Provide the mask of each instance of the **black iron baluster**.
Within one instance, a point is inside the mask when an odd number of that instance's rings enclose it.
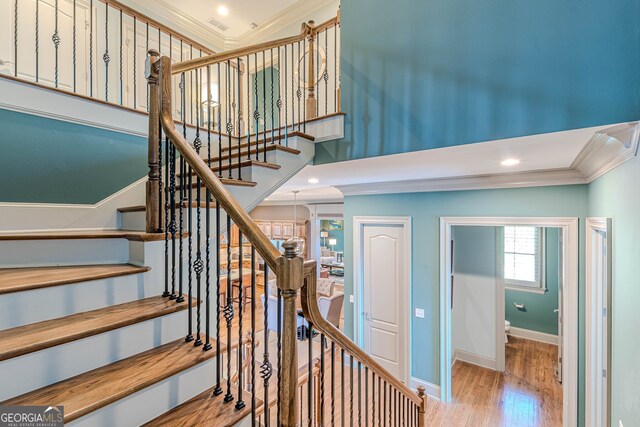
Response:
[[[169,231],[171,223],[170,222],[169,210],[170,196],[169,192],[170,190],[170,171],[171,167],[170,148],[170,144],[168,138],[165,139],[165,156],[166,160],[165,175],[165,185],[163,188],[160,183],[160,188],[164,193],[164,201],[165,199],[164,208],[165,212],[164,231],[164,240],[165,245],[164,248],[165,266],[164,289],[162,296],[167,298],[170,294],[169,289]],[[160,147],[160,153],[162,153],[162,144]],[[162,177],[162,173],[160,173],[160,177]],[[159,164],[162,164],[161,159]]]
[[[190,116],[189,116],[191,124],[193,124],[193,115],[194,117],[193,110],[193,97],[190,97]],[[190,45],[190,59],[193,59],[193,45]],[[190,73],[189,75],[192,80],[193,78],[193,73]],[[190,85],[189,85],[190,87],[192,86]]]
[[[133,109],[137,109],[137,20],[136,16],[133,16]]]
[[[270,102],[271,124],[271,143],[273,144],[275,143],[274,132],[274,83],[273,79],[274,69],[273,47],[270,50],[270,85],[271,83],[270,90]],[[265,158],[266,156],[266,149],[265,151]],[[266,163],[266,157],[265,160]]]
[[[180,159],[179,198],[179,254],[178,258],[179,264],[178,291],[178,295],[182,296],[183,286],[184,269],[183,246],[184,214],[183,208],[184,210],[185,174],[185,161],[183,156],[181,154]],[[186,102],[185,97],[185,76],[182,72],[181,79],[182,84],[181,89],[181,97],[182,95],[181,103],[183,107],[182,109],[183,127],[183,136],[186,140],[186,127],[184,123],[185,117],[185,111],[184,106]],[[172,289],[171,299],[176,299],[175,289]]]
[[[217,396],[223,393],[221,385],[222,358],[221,349],[220,328],[221,284],[220,280],[221,274],[221,257],[220,259],[221,254],[220,245],[221,245],[220,230],[221,217],[220,212],[220,204],[216,201],[216,231],[215,235],[216,265],[216,356],[216,385],[214,389],[213,394]]]
[[[337,23],[334,27],[334,112],[338,112],[338,72],[337,67],[338,63],[337,50],[337,30],[338,26]]]
[[[205,344],[203,348],[206,351],[212,348],[210,341],[210,313],[211,309],[210,305],[210,282],[211,274],[210,270],[211,262],[211,253],[210,249],[211,237],[210,226],[211,194],[208,186],[205,193],[206,207],[206,214],[205,218],[206,224],[206,264],[205,317]],[[209,168],[211,161],[211,75],[210,66],[207,66],[207,153],[207,161]]]
[[[236,135],[238,139],[238,180],[242,180],[241,169],[242,171],[241,158],[241,139],[239,122],[240,118],[239,101],[239,92],[241,83],[240,79],[240,75],[241,65],[240,58],[236,58],[236,70],[234,78],[234,86],[233,95],[234,103],[233,107],[236,111],[236,115],[234,121],[234,127],[236,131]],[[237,75],[237,85],[235,84],[236,80]]]
[[[308,423],[309,427],[313,426],[313,413],[312,408],[314,407],[313,402],[313,370],[314,366],[313,359],[313,326],[311,322],[308,322],[308,338],[307,336],[308,344],[308,379],[307,383],[308,387],[307,395],[308,415]]]
[[[372,425],[375,425],[376,404],[375,389],[376,391],[376,377],[375,372],[372,371],[371,376],[371,380],[372,388],[371,392],[372,400]]]
[[[307,51],[307,39],[304,37],[303,42],[302,68],[303,66],[302,77],[303,81],[306,82],[306,86],[311,84],[311,81],[307,82],[308,76],[307,74],[306,63],[307,61],[305,60]],[[303,132],[306,132],[306,119],[307,121],[306,111],[307,87],[303,87],[302,100],[302,106],[303,110],[302,119]]]
[[[109,51],[108,23],[109,9],[108,2],[105,2],[105,52],[103,55],[103,60],[105,64],[105,101],[108,101],[108,87],[109,65],[110,60]]]
[[[193,234],[192,213],[193,209],[192,200],[192,180],[193,176],[191,167],[185,160],[186,186],[185,190],[186,194],[186,200],[183,200],[182,204],[187,210],[187,227],[188,239],[187,273],[188,295],[188,333],[184,340],[188,342],[194,340],[193,331],[192,303],[193,293],[193,263],[192,238]],[[183,297],[182,292],[180,292],[176,301],[180,302]]]
[[[227,283],[226,292],[226,305],[224,311],[224,316],[226,321],[227,333],[227,390],[224,399],[225,404],[235,399],[231,391],[231,374],[232,340],[232,334],[231,325],[234,315],[234,311],[232,295],[233,290],[232,281],[231,250],[232,239],[231,234],[231,217],[227,211],[226,231],[227,239],[227,252],[226,279]]]
[[[280,373],[282,372],[282,353],[281,355],[282,347],[282,297],[280,287],[277,290],[277,370],[278,374],[277,385],[277,395],[280,396],[281,386],[281,377]],[[281,404],[277,404],[277,424],[279,427],[281,420]]]
[[[378,425],[382,427],[382,417],[381,419],[382,412],[382,408],[384,404],[384,402],[382,399],[382,395],[381,390],[382,382],[381,377],[378,377],[378,403],[379,401],[378,410]]]
[[[265,55],[265,51],[262,51],[262,79],[263,83],[262,87],[263,91],[263,146],[264,150],[263,155],[263,161],[266,162],[266,155],[267,133],[267,124],[266,101],[266,72]]]
[[[196,228],[197,232],[196,239],[196,256],[193,266],[196,276],[196,296],[197,300],[196,311],[196,338],[194,342],[194,346],[198,346],[203,344],[201,337],[201,276],[204,268],[204,264],[202,260],[201,245],[201,185],[200,176],[196,175]],[[200,137],[200,108],[196,108],[196,133],[193,145],[199,156],[202,143]],[[198,85],[200,78],[199,70],[195,70],[196,80],[196,103],[198,107],[202,104],[199,102],[201,94]],[[189,212],[191,213],[193,206],[189,202]],[[192,189],[190,188],[189,194],[192,195]],[[189,238],[191,239],[191,228],[190,226],[190,234]],[[190,172],[190,181],[192,176]]]
[[[239,283],[238,300],[238,346],[238,399],[235,406],[239,411],[245,407],[245,403],[242,396],[243,388],[243,341],[242,337],[243,329],[244,300],[243,287],[243,265],[244,257],[242,240],[243,236],[241,231],[239,231],[239,252],[238,279]]]
[[[345,425],[345,403],[346,399],[345,392],[345,376],[344,372],[345,356],[345,350],[341,348],[340,351],[341,352],[340,359],[341,379],[340,384],[341,382],[341,391],[340,395],[341,411],[341,426],[344,427]]]
[[[150,51],[149,50],[149,24],[150,23],[146,22],[146,42],[145,40],[146,52]],[[149,109],[149,89],[147,84],[146,91],[146,103],[147,107],[146,108],[148,113]]]
[[[58,29],[59,15],[59,9],[58,0],[55,0],[54,7],[55,7],[54,18],[55,22],[54,33],[52,37],[52,40],[55,47],[55,68],[54,77],[55,87],[58,88],[59,84],[59,45],[61,41]]]
[[[259,110],[258,89],[258,66],[257,51],[254,55],[255,68],[254,79],[254,88],[255,110],[253,115],[255,122],[256,148],[256,160],[259,160],[259,124],[260,114]]]
[[[365,425],[369,425],[369,416],[368,407],[369,409],[368,402],[368,398],[369,372],[368,367],[365,366],[364,374],[365,376],[364,389],[365,391],[364,398],[365,412],[364,410],[365,416]]]
[[[89,11],[90,17],[89,24],[90,28],[89,39],[89,73],[90,85],[89,92],[91,97],[93,97],[93,20],[94,22],[93,15],[93,0],[90,0],[90,6]],[[148,92],[148,85],[144,85],[146,86]]]
[[[383,407],[383,412],[382,416],[383,423],[387,418],[387,414],[386,416],[388,403],[387,398],[387,384],[385,380],[383,384],[384,390],[383,395],[383,399],[381,403]],[[390,417],[389,415],[389,419],[390,421]]]
[[[18,73],[18,20],[19,16],[18,11],[18,6],[19,0],[15,0],[14,7],[14,76],[17,77]]]
[[[320,406],[319,410],[320,420],[320,425],[323,426],[325,425],[324,418],[325,408],[324,404],[325,398],[325,347],[326,343],[324,334],[321,334],[320,339],[320,374],[319,378],[320,384]]]
[[[171,234],[172,260],[171,293],[167,296],[171,299],[175,299],[176,279],[176,234],[177,230],[176,217],[176,167],[177,155],[175,146],[170,143],[170,158],[168,157],[170,172],[170,186],[171,198],[170,207],[171,221],[169,225],[169,231]]]
[[[288,84],[287,73],[287,44],[284,47],[284,67],[283,65],[284,73],[284,78],[280,80],[284,82],[284,111],[285,109],[284,118],[285,145],[288,146],[288,101],[287,88]],[[280,145],[282,142],[280,140]]]
[[[119,22],[120,28],[119,39],[120,43],[119,52],[119,67],[120,89],[120,105],[123,105],[123,12],[120,8],[120,18]]]
[[[298,54],[296,60],[296,65],[297,71],[296,69],[297,81],[297,90],[296,92],[298,108],[298,131],[300,131],[301,122],[303,119],[301,115],[301,100],[302,92],[300,86],[300,82],[301,78],[300,73],[300,56],[301,52],[300,41],[298,41],[297,46],[297,52]],[[302,60],[304,63],[304,56],[302,56]]]
[[[281,124],[282,120],[281,113],[282,106],[281,91],[280,83],[281,79],[280,72],[281,72],[280,61],[281,55],[280,51],[280,47],[278,47],[277,60],[278,80],[278,91],[277,95],[278,97],[276,101],[276,106],[278,110],[278,125],[277,123],[278,129],[278,143],[281,144],[282,128]],[[274,141],[271,142],[274,143]]]
[[[256,310],[256,253],[255,248],[251,245],[251,322],[251,394],[251,415],[252,425],[255,425],[256,402],[256,374],[255,351],[255,338],[256,324],[255,320]]]
[[[226,78],[227,93],[226,114],[226,130],[228,138],[228,177],[230,179],[232,179],[232,139],[231,134],[233,130],[232,118],[231,113],[232,104],[231,97],[231,93],[230,74],[231,76],[230,61],[227,59]]]
[[[332,341],[331,344],[331,425],[334,426],[335,424],[335,342]]]
[[[361,379],[362,366],[360,361],[358,361],[358,367],[357,378],[358,382],[357,393],[357,400],[358,422],[358,426],[362,425],[361,421],[362,417],[361,408],[361,402],[362,396],[361,391],[362,377]]]
[[[219,95],[218,118],[218,176],[222,177],[223,170],[222,169],[222,155],[223,157],[222,144],[221,112],[222,106],[222,100]],[[221,78],[221,72],[220,63],[218,63],[217,66],[218,89],[220,94],[222,93],[220,89],[221,81],[220,76]]]
[[[247,151],[247,160],[251,160],[251,130],[250,126],[251,122],[251,117],[250,113],[251,109],[251,104],[250,87],[251,89],[250,80],[250,57],[248,54],[246,57],[246,65],[245,70],[247,77],[247,88],[246,92],[247,96],[246,119],[247,145],[246,143]]]
[[[39,6],[40,0],[36,0],[35,19],[35,77],[35,81],[38,82],[39,80]],[[18,0],[16,0],[16,7]],[[74,29],[75,27],[75,21],[74,23]],[[75,7],[74,10],[75,13]],[[17,27],[17,21],[16,24]]]
[[[324,60],[325,69],[323,75],[323,79],[325,83],[325,116],[328,115],[328,101],[329,103],[328,94],[329,73],[328,70],[328,57],[327,59],[328,51],[328,29],[324,30],[325,38],[325,62]]]
[[[269,357],[268,345],[269,341],[268,307],[269,303],[269,293],[268,289],[269,277],[269,268],[265,261],[264,284],[264,345],[263,362],[261,366],[260,371],[263,381],[264,389],[263,396],[265,396],[263,405],[264,411],[265,426],[268,427],[270,417],[269,413],[270,413],[267,396],[269,396],[269,380],[272,374],[272,366]]]
[[[353,425],[354,417],[354,365],[353,363],[354,359],[352,355],[349,356],[350,379],[350,423],[351,427]]]

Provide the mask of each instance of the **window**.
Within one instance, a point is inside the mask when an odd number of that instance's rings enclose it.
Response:
[[[542,293],[546,292],[544,277],[544,232],[542,228],[531,226],[504,226],[504,272],[505,286],[512,289],[523,290]]]

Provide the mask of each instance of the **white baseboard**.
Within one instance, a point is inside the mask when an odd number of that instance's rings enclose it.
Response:
[[[558,345],[558,336],[554,335],[526,329],[514,327],[512,326],[508,335],[540,342],[556,345]]]
[[[425,392],[429,397],[434,399],[441,400],[441,391],[440,386],[429,382],[427,382],[415,377],[411,377],[410,389],[411,388],[417,391],[417,386],[422,386],[425,388]]]
[[[454,361],[458,360],[475,365],[493,370],[496,370],[496,359],[492,359],[487,357],[471,353],[461,350],[454,350]]]

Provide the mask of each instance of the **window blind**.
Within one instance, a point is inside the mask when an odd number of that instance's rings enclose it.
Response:
[[[540,282],[539,248],[539,231],[538,227],[532,226],[504,226],[504,275],[506,280],[514,280],[520,282],[530,282],[530,286],[539,286]]]

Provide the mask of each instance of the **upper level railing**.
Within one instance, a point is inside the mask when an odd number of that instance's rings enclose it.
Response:
[[[149,180],[147,190],[147,222],[149,231],[165,231],[165,297],[178,300],[195,298],[195,314],[189,309],[186,339],[206,350],[215,350],[217,365],[213,393],[242,412],[249,409],[254,424],[292,426],[302,425],[321,426],[340,419],[350,425],[425,425],[425,398],[422,390],[416,394],[353,343],[336,327],[321,316],[316,292],[316,261],[302,262],[295,240],[284,242],[285,253],[281,254],[237,202],[225,185],[225,178],[240,181],[243,161],[257,159],[266,160],[266,154],[274,144],[286,144],[288,132],[304,127],[304,120],[281,123],[276,121],[287,117],[266,108],[267,103],[278,108],[278,112],[294,103],[304,103],[298,109],[298,118],[313,116],[318,109],[317,84],[304,85],[303,75],[307,82],[316,83],[316,71],[317,42],[340,23],[337,18],[317,26],[307,22],[299,35],[176,64],[168,57],[150,49],[147,66],[150,99],[149,124]],[[214,69],[217,76],[234,76],[236,88],[241,88],[242,73],[254,75],[252,92],[243,92],[247,98],[245,106],[255,121],[255,134],[247,127],[239,134],[236,129],[243,121],[238,97],[227,94],[227,113],[218,118],[228,131],[226,140],[219,133],[217,144],[212,134],[211,108],[207,108],[207,126],[201,127],[197,118],[196,134],[190,143],[185,124],[177,130],[172,107],[177,100],[184,118],[189,86],[187,76],[209,88]],[[286,71],[293,62],[302,66],[302,75],[293,67],[285,81],[293,77],[294,96],[282,96],[287,90],[275,90],[275,71]],[[233,79],[227,79],[224,87],[236,94]],[[212,93],[207,89],[205,105],[212,106]],[[234,243],[231,235],[232,223],[239,231]],[[299,346],[305,344],[305,356],[299,357]],[[302,289],[302,308],[296,303]],[[261,271],[257,267],[261,258],[264,266]],[[207,154],[202,151],[205,137]]]

